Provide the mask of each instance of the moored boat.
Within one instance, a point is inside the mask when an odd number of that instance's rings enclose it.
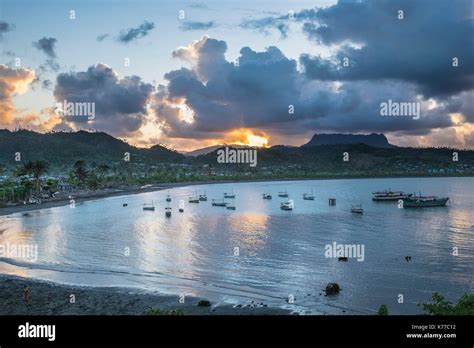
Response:
[[[391,191],[391,189],[387,189],[389,190],[373,192],[372,194],[373,194],[372,200],[377,201],[398,201],[399,199],[403,199],[408,198],[412,196],[412,194],[406,194],[405,192],[401,191]]]
[[[289,195],[287,191],[286,192],[286,188],[285,191],[280,192],[278,193],[278,197],[286,198],[290,196]]]
[[[271,200],[272,198],[271,194],[267,194],[265,193],[263,194],[262,195],[263,199]]]
[[[207,201],[207,196],[205,191],[204,194],[200,195],[199,196],[199,201]]]
[[[303,200],[314,200],[315,198],[313,194],[313,190],[311,190],[311,194],[307,193],[304,193],[303,196]]]
[[[282,202],[280,205],[280,209],[283,210],[293,210],[294,205],[292,200],[290,200],[286,202]]]
[[[219,206],[224,207],[228,204],[223,200],[219,200],[213,199],[212,202],[212,206]]]
[[[188,203],[198,203],[200,202],[199,198],[194,196],[190,196],[189,198],[188,196]]]
[[[432,207],[437,207],[446,206],[449,199],[449,197],[428,196],[424,196],[418,195],[419,196],[411,195],[413,196],[403,199],[403,207],[406,208]]]
[[[230,193],[224,193],[224,198],[232,199],[235,198],[235,194],[233,193],[233,189]]]
[[[352,205],[351,209],[351,213],[362,214],[363,214],[363,211],[362,204],[358,204],[356,205]]]
[[[155,209],[154,205],[153,204],[153,200],[152,203],[147,203],[143,204],[143,210],[148,211],[154,211]]]
[[[165,216],[167,217],[171,217],[171,206],[170,208],[169,206],[165,208]]]

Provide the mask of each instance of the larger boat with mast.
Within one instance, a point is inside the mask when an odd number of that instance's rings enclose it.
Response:
[[[450,197],[427,196],[422,196],[421,194],[417,196],[416,195],[403,199],[403,208],[411,208],[432,207],[437,207],[446,206],[446,205]]]

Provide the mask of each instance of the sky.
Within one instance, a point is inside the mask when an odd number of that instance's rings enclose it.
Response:
[[[42,132],[82,129],[104,131],[137,146],[150,146],[160,143],[184,151],[217,144],[232,143],[266,146],[279,144],[302,145],[316,133],[385,133],[392,143],[401,146],[444,146],[474,149],[474,12],[472,0],[312,0],[239,0],[216,1],[212,0],[121,0],[0,0],[0,128],[14,129],[20,127]],[[420,107],[419,117],[381,115],[381,104],[390,101],[397,103],[411,103]],[[65,102],[95,104],[95,118],[63,115],[56,104]]]

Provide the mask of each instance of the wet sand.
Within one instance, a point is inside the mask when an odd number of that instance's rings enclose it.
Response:
[[[197,305],[202,298],[186,297],[184,303],[179,303],[179,296],[174,296],[143,292],[139,290],[113,287],[80,287],[10,276],[1,276],[0,281],[0,315],[143,315],[147,309],[152,308],[164,311],[179,310],[185,315],[287,315],[292,314],[290,310],[266,307],[264,303],[258,303],[247,305],[212,304],[207,307]],[[27,304],[23,300],[23,289],[25,285],[29,288],[29,300]],[[75,303],[70,303],[72,293],[75,297]]]

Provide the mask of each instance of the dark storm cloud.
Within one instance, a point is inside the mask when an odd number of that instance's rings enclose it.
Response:
[[[0,39],[2,38],[2,34],[8,32],[12,31],[14,29],[14,25],[8,23],[4,21],[0,21]]]
[[[213,28],[214,28],[218,25],[213,21],[204,22],[192,21],[185,21],[180,25],[180,29],[184,31],[203,30],[207,30]]]
[[[225,58],[227,47],[226,42],[204,37],[199,41],[195,41],[189,47],[181,47],[174,52],[173,56],[191,62],[192,69],[183,68],[164,75],[169,82],[167,86],[161,88],[155,99],[155,111],[168,136],[175,137],[203,138],[218,137],[224,133],[237,128],[253,128],[282,134],[295,135],[322,130],[338,130],[348,132],[412,131],[414,129],[421,134],[427,134],[432,128],[449,127],[452,123],[444,106],[431,109],[422,106],[422,116],[418,121],[411,118],[384,117],[380,116],[380,103],[385,102],[389,99],[406,102],[417,101],[416,85],[407,82],[363,81],[352,81],[337,86],[331,81],[317,81],[309,79],[297,69],[297,62],[286,57],[277,47],[271,46],[262,52],[257,52],[248,47],[241,48],[238,65],[228,62]],[[190,123],[181,121],[178,109],[171,103],[185,101],[187,106],[194,112],[194,122]],[[289,113],[289,105],[294,107],[294,114]]]
[[[155,26],[153,22],[144,21],[142,24],[137,27],[134,27],[126,29],[121,31],[117,39],[120,42],[124,43],[128,43],[136,39],[138,39],[147,36],[148,34]]]
[[[301,61],[308,78],[320,80],[367,80],[394,79],[413,83],[419,85],[419,91],[426,96],[438,95],[452,95],[472,88],[474,84],[474,26],[472,0],[451,1],[447,0],[438,0],[427,6],[427,2],[406,0],[352,1],[340,0],[337,4],[326,8],[304,10],[295,14],[294,20],[302,23],[302,29],[309,39],[318,44],[339,46],[334,56],[329,58],[315,57],[302,54]],[[262,30],[275,27],[279,24],[289,22],[287,16],[263,18],[252,22],[253,26]],[[343,58],[349,58],[350,67],[342,67]],[[455,56],[459,61],[459,67],[453,67],[452,61]],[[398,19],[398,10],[403,10],[403,19]]]
[[[152,85],[144,82],[137,76],[125,77],[120,79],[111,68],[103,64],[89,67],[87,71],[58,74],[54,94],[56,101],[62,103],[65,99],[69,102],[82,102],[95,103],[96,116],[92,123],[93,127],[109,132],[117,136],[127,135],[139,129],[143,123],[146,116],[146,103],[154,89]],[[84,122],[86,118],[74,117],[66,117],[64,123]]]
[[[33,42],[33,46],[47,55],[48,58],[55,59],[56,57],[55,46],[57,42],[57,39],[53,38],[48,38],[44,37],[39,40],[35,42]]]

